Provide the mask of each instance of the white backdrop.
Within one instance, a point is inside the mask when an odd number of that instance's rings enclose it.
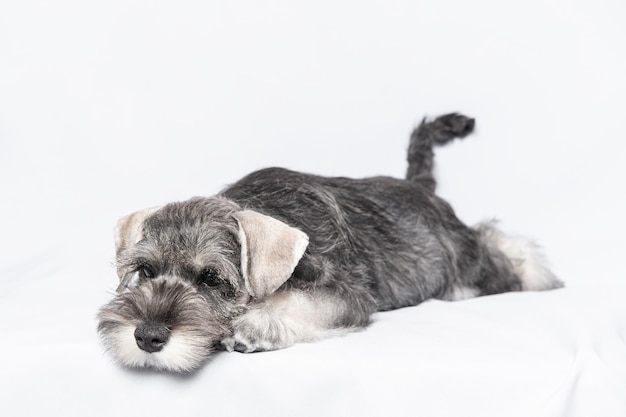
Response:
[[[0,254],[0,358],[0,414],[121,415],[143,412],[155,415],[256,412],[262,415],[388,415],[391,410],[400,415],[626,415],[626,309],[621,301],[625,289],[625,219],[626,3],[620,0],[571,1],[547,0],[505,1],[477,0],[262,2],[65,1],[7,1],[0,3]],[[112,230],[117,218],[134,210],[196,195],[211,195],[253,169],[275,165],[324,175],[365,176],[381,174],[403,176],[408,135],[423,116],[458,110],[477,118],[477,134],[436,153],[440,191],[468,224],[497,216],[505,229],[536,237],[544,246],[556,273],[567,283],[567,289],[545,294],[510,294],[456,303],[430,302],[418,307],[380,315],[369,331],[334,340],[259,355],[221,354],[195,375],[185,378],[119,369],[102,351],[95,332],[95,313],[115,289]]]

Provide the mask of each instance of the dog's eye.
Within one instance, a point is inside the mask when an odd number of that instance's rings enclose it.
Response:
[[[218,286],[221,282],[220,277],[218,271],[212,268],[206,268],[200,276],[200,283],[210,287]]]
[[[137,271],[139,278],[144,279],[150,279],[155,277],[155,275],[153,271],[150,267],[143,265],[137,269]]]

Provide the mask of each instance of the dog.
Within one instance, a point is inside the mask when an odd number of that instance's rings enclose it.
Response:
[[[215,196],[194,198],[136,212],[121,219],[116,228],[116,267],[120,281],[116,296],[98,312],[98,331],[105,346],[117,361],[129,367],[147,367],[182,373],[194,370],[218,350],[253,352],[282,349],[299,342],[309,342],[367,327],[374,312],[416,305],[428,299],[457,300],[511,291],[555,289],[563,285],[549,269],[537,246],[525,238],[507,236],[491,221],[469,228],[458,219],[450,205],[435,195],[436,182],[433,173],[433,148],[472,133],[475,120],[453,112],[431,120],[423,119],[410,136],[406,179],[379,177],[362,179],[328,178],[273,167],[253,172]]]

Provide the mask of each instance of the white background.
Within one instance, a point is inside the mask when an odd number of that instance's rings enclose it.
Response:
[[[534,415],[621,415],[626,384],[626,312],[623,308],[625,233],[626,3],[620,0],[568,1],[425,0],[421,1],[221,1],[105,1],[5,1],[0,4],[0,254],[0,392],[1,415],[75,414],[193,414],[202,410],[251,411],[269,415],[360,413],[415,415],[512,415],[534,401]],[[438,192],[453,204],[459,217],[469,223],[497,216],[505,229],[534,237],[543,245],[556,273],[567,283],[567,289],[549,294],[503,295],[454,304],[434,303],[381,315],[371,330],[346,338],[260,355],[222,355],[191,378],[123,371],[113,364],[97,342],[95,314],[115,289],[112,231],[117,218],[134,210],[196,195],[211,195],[253,169],[276,165],[324,175],[404,175],[408,135],[421,118],[457,110],[477,118],[477,134],[437,152]],[[457,364],[436,361],[447,341],[470,340],[484,324],[451,313],[472,307],[502,319],[499,332],[515,334],[505,319],[513,320],[535,303],[555,327],[531,336],[549,338],[561,327],[576,335],[571,358],[578,358],[588,330],[579,331],[577,317],[594,330],[606,325],[611,342],[602,342],[598,362],[565,362],[554,374],[580,381],[575,389],[561,391],[538,384],[542,377],[522,362],[480,348]],[[515,402],[490,371],[494,366],[517,382],[510,386],[557,398],[547,406],[522,393]],[[413,384],[393,373],[418,356],[422,365]],[[556,346],[528,358],[555,365],[563,357]],[[409,323],[422,333],[395,349],[379,340],[405,339]],[[297,366],[301,390],[288,383],[290,366]],[[430,313],[441,323],[425,329],[419,320]],[[442,331],[457,322],[456,334]],[[364,375],[362,366],[377,366]],[[509,340],[513,345],[530,337]]]

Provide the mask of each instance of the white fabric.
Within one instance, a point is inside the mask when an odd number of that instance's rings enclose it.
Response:
[[[86,2],[64,0],[53,2],[14,1],[0,3],[0,316],[0,416],[250,415],[261,416],[626,416],[626,319],[624,157],[624,111],[626,104],[626,5],[623,1],[565,2],[556,0],[500,1],[425,0],[418,2],[178,2],[126,1]],[[431,301],[416,307],[378,314],[367,331],[278,351],[256,354],[221,353],[195,374],[186,377],[121,369],[104,353],[97,338],[95,314],[116,289],[113,231],[118,218],[139,209],[197,195],[210,195],[254,169],[274,165],[327,175],[359,176],[404,173],[408,133],[424,114],[434,115],[449,111],[462,111],[477,118],[477,134],[436,153],[440,193],[451,202],[459,216],[470,225],[496,215],[505,230],[538,238],[566,288],[552,292],[507,294],[456,302]]]

